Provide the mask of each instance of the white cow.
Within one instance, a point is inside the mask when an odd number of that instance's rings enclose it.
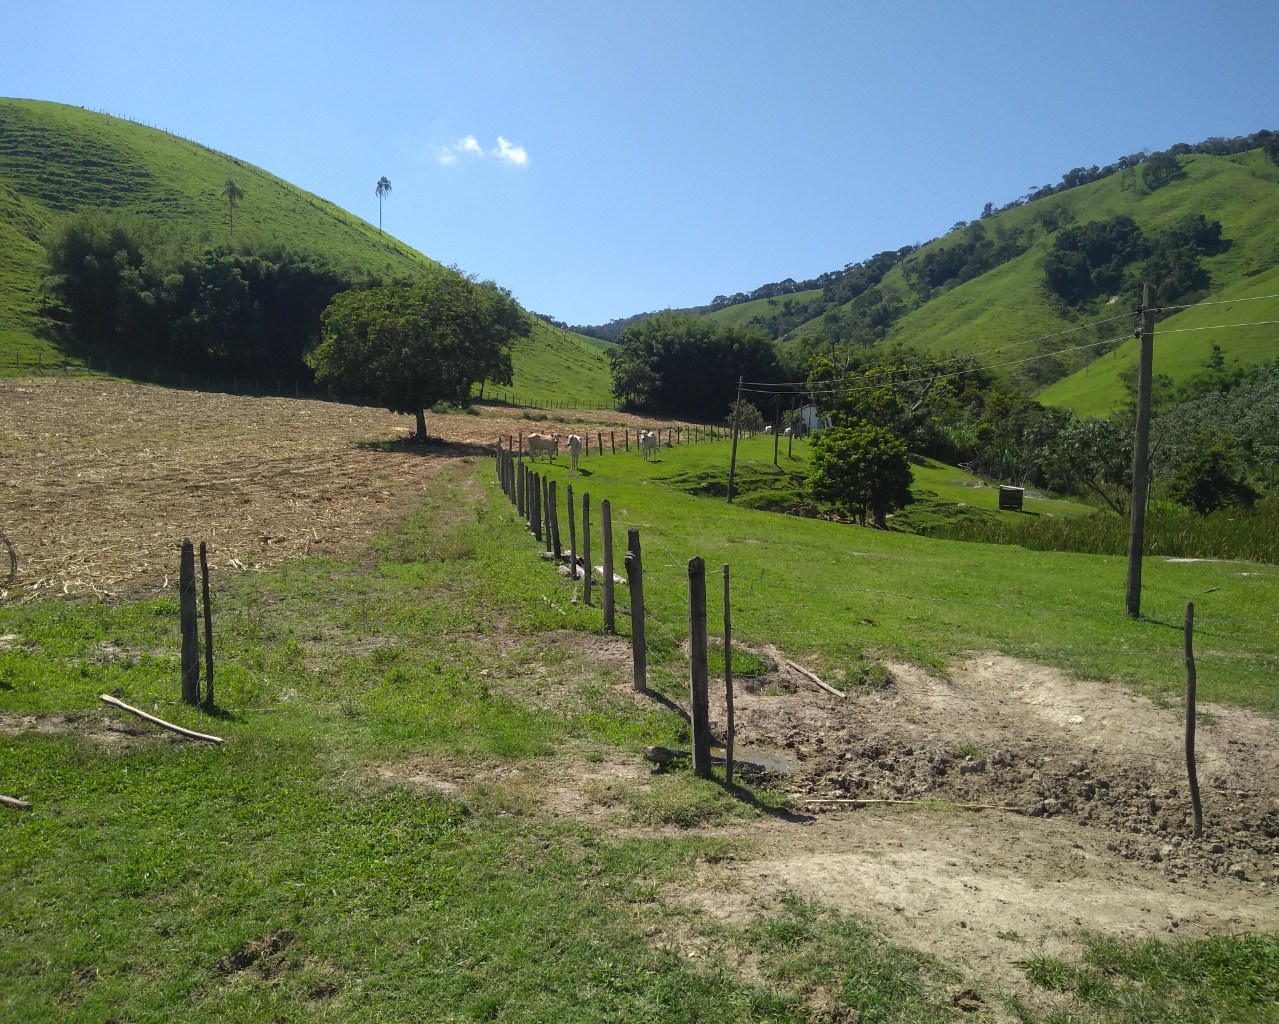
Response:
[[[578,464],[579,456],[583,448],[583,440],[581,436],[574,434],[570,434],[567,441],[571,462],[571,467],[574,471],[578,469]]]
[[[529,434],[527,440],[530,457],[534,462],[539,452],[545,453],[549,461],[553,461],[558,454],[559,434],[549,435],[537,433]]]
[[[643,457],[645,461],[655,459],[659,441],[656,433],[646,430],[641,432],[640,439],[640,444]]]
[[[764,433],[767,435],[771,435],[773,432],[773,428],[771,425],[767,425],[764,429]]]
[[[787,437],[793,437],[793,432],[792,428],[788,427],[783,431],[782,436]]]

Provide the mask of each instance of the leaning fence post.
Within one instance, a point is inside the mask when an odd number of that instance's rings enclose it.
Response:
[[[602,571],[603,593],[603,617],[605,630],[611,633],[615,632],[615,617],[611,507],[609,500],[605,499],[601,503],[601,519],[603,560]]]
[[[590,546],[589,492],[584,492],[582,498],[582,521],[583,543],[584,575],[583,600],[588,607],[591,603],[591,596],[593,581]]]
[[[206,709],[214,709],[214,661],[213,638],[207,548],[206,542],[202,541],[200,545],[200,560],[202,580],[203,608],[205,632],[205,676],[204,702]]]
[[[1187,678],[1186,695],[1185,755],[1194,817],[1193,838],[1198,839],[1202,837],[1202,811],[1195,759],[1196,672],[1193,651],[1193,627],[1194,607],[1193,602],[1187,602],[1185,611],[1184,632],[1184,649]]]
[[[633,658],[633,688],[636,693],[646,693],[646,647],[643,586],[643,575],[639,527],[631,527],[628,531],[628,550],[624,560],[630,591]]]
[[[732,661],[732,642],[730,596],[730,567],[726,562],[723,566],[723,601],[726,725],[725,755],[726,759],[726,782],[731,787],[733,778],[733,752],[735,731]]]
[[[703,558],[695,557],[688,562],[691,681],[691,719],[693,739],[693,770],[698,777],[707,778],[711,777],[711,761],[709,728],[705,566]]]
[[[574,496],[572,484],[567,484],[567,506],[569,518],[570,558],[570,581],[576,581],[577,575],[576,514],[574,504]]]
[[[180,561],[180,625],[182,637],[181,660],[181,693],[183,702],[193,705],[200,704],[200,676],[195,573],[193,543],[187,538],[182,541]]]

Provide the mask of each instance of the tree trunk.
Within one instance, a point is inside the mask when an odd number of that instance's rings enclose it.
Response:
[[[417,443],[422,443],[426,437],[426,423],[423,409],[419,409],[416,413],[416,430],[417,434],[416,439]]]

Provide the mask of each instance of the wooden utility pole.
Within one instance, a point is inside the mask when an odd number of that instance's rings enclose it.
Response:
[[[214,695],[214,657],[212,620],[210,596],[209,574],[206,542],[202,541],[200,545],[200,554],[205,640],[205,673],[204,706],[211,711],[215,706]]]
[[[743,378],[739,376],[736,402],[734,408],[732,447],[727,495],[727,500],[731,505],[734,495],[734,487],[735,467],[739,429],[741,398],[743,382]]]
[[[1134,619],[1140,616],[1142,564],[1144,549],[1144,524],[1147,495],[1147,465],[1153,367],[1154,310],[1153,305],[1154,287],[1148,282],[1143,285],[1141,313],[1136,429],[1134,446],[1126,603],[1127,614]]]
[[[778,455],[781,429],[780,424],[780,394],[775,397],[774,438],[774,466],[778,466]]]

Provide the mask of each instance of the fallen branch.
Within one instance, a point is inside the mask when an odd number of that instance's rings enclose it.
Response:
[[[981,810],[998,810],[1021,814],[1026,812],[1021,808],[1012,806],[981,804],[958,804],[941,801],[910,799],[881,799],[827,798],[818,797],[816,798],[802,798],[801,803],[832,803],[844,805],[862,806],[886,804],[893,805],[923,805],[944,808],[976,811]]]
[[[12,807],[18,809],[29,809],[33,806],[30,802],[16,798],[4,795],[0,795],[0,804]]]
[[[148,714],[121,701],[111,695],[101,694],[99,699],[113,706],[133,714],[147,721],[184,736],[197,740],[222,745],[225,741],[221,738],[189,730]]]
[[[822,689],[838,697],[842,698],[847,697],[845,693],[829,685],[819,678],[813,673],[802,666],[794,662],[787,659],[783,659],[784,664],[803,675]]]

